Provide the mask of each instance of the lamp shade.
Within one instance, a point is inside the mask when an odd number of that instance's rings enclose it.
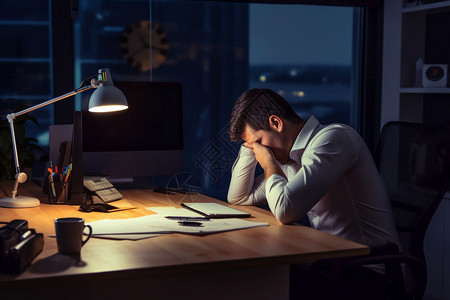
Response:
[[[91,96],[89,102],[89,112],[107,112],[123,110],[128,108],[128,104],[125,95],[118,88],[114,86],[108,69],[100,69],[99,72],[99,77],[101,77],[98,88],[94,92]]]

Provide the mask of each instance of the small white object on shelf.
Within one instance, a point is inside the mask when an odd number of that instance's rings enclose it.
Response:
[[[422,76],[423,66],[423,61],[420,57],[416,62],[416,70],[415,83],[413,87],[423,87],[422,83],[422,79],[423,75]]]
[[[424,64],[422,73],[423,75],[423,87],[427,88],[430,87],[436,87],[443,88],[447,86],[447,77],[448,65],[446,64]]]

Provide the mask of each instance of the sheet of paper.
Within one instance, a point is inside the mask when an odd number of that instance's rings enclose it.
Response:
[[[168,216],[190,217],[202,217],[204,216],[195,212],[185,208],[167,207],[147,207],[146,209],[154,212],[165,217]]]
[[[92,235],[92,237],[109,239],[120,240],[138,240],[155,237],[162,235],[163,234],[112,234],[110,235]]]
[[[269,226],[267,222],[256,222],[248,221],[236,218],[229,219],[216,219],[208,221],[201,222],[202,226],[201,227],[179,226],[176,232],[185,233],[193,233],[204,234],[221,232],[235,230],[250,228],[254,227]]]
[[[190,210],[192,210],[197,213],[213,218],[230,218],[245,217],[249,217],[250,215],[249,213],[224,205],[217,203],[182,203],[181,205],[185,207]]]
[[[218,219],[205,221],[201,221],[201,226],[185,226],[181,225],[175,220],[170,220],[161,215],[157,214],[137,218],[113,220],[106,219],[87,223],[93,228],[93,236],[102,237],[100,236],[107,235],[148,234],[179,233],[204,234],[219,232],[242,229],[269,225],[265,222],[253,222],[240,219]]]
[[[126,234],[130,233],[133,234],[156,233],[166,233],[162,230],[155,230],[150,228],[148,224],[164,224],[165,221],[169,221],[164,217],[160,215],[149,215],[135,218],[127,219],[105,219],[88,223],[87,224],[91,226],[93,230],[93,235],[97,235],[102,234],[102,235],[113,234]]]

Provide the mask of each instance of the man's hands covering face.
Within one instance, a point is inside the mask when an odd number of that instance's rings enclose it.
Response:
[[[261,166],[264,170],[265,174],[265,178],[268,179],[271,175],[275,174],[279,174],[285,177],[284,173],[282,172],[276,159],[273,153],[269,147],[263,145],[256,141],[248,144],[248,142],[244,143],[244,146],[253,150],[256,159]]]
[[[256,159],[265,171],[269,164],[276,164],[276,160],[271,149],[263,145],[258,142],[254,142],[250,143],[244,143],[244,146],[252,149],[255,155]]]

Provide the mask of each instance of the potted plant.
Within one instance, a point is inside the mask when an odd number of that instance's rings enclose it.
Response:
[[[32,168],[35,161],[35,154],[40,153],[40,161],[44,162],[48,160],[48,155],[38,144],[38,140],[32,137],[27,137],[26,134],[25,123],[30,122],[39,125],[35,117],[26,114],[15,117],[14,124],[14,128],[17,148],[20,168],[22,171],[28,168]],[[15,176],[15,167],[9,122],[6,118],[7,113],[2,113],[0,120],[0,180],[14,180]]]

